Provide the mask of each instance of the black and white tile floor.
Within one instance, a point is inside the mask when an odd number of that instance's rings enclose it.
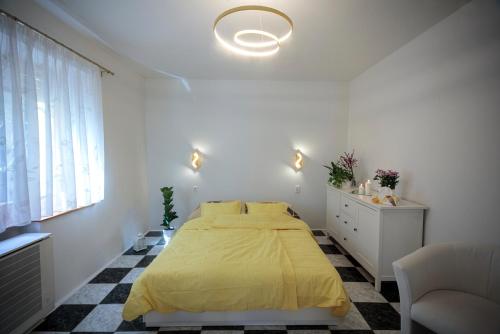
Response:
[[[106,268],[49,315],[32,333],[117,333],[154,334],[158,333],[207,334],[260,334],[264,333],[283,334],[369,333],[399,333],[400,326],[399,307],[399,296],[396,284],[391,282],[383,285],[381,293],[375,291],[372,277],[361,268],[354,258],[319,230],[315,230],[314,234],[322,249],[340,274],[353,304],[351,311],[337,326],[226,326],[147,328],[140,318],[130,322],[122,320],[121,314],[123,305],[134,281],[164,247],[165,243],[161,231],[152,231],[147,234],[146,240],[149,247],[145,250],[137,253],[130,249]]]

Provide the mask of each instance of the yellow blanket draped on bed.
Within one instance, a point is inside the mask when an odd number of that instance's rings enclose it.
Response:
[[[343,287],[340,277],[316,243],[309,228],[304,222],[284,214],[279,216],[257,215],[224,215],[213,217],[201,217],[187,222],[177,233],[170,243],[145,270],[134,283],[123,310],[123,319],[131,320],[152,310],[160,312],[185,311],[197,312],[210,311],[239,311],[265,309],[295,310],[307,307],[331,307],[333,315],[344,316],[350,308],[349,299]]]

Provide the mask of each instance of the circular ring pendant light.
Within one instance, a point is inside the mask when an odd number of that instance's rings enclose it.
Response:
[[[255,5],[249,5],[247,6],[239,6],[225,11],[216,18],[213,27],[214,34],[216,38],[224,47],[233,52],[244,56],[257,57],[264,57],[276,54],[279,50],[282,42],[289,38],[291,36],[293,29],[293,22],[287,15],[280,11],[270,7]],[[270,13],[278,16],[285,20],[289,27],[288,31],[280,37],[267,31],[255,29],[245,29],[237,31],[233,37],[233,43],[223,37],[218,33],[217,28],[218,24],[226,17],[232,14],[245,11],[257,11]],[[263,41],[256,41],[243,38],[251,35],[259,36],[267,39]]]
[[[257,30],[249,29],[247,30],[241,30],[235,33],[234,38],[234,42],[239,45],[243,47],[256,48],[264,48],[279,45],[280,41],[277,36],[268,32],[261,30]],[[258,35],[266,37],[270,39],[269,41],[259,42],[246,41],[239,36],[244,36],[246,35]]]

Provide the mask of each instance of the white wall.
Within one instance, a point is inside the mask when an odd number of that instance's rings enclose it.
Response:
[[[372,178],[377,168],[392,168],[400,171],[402,176],[401,191],[404,197],[426,204],[430,207],[426,220],[425,233],[425,243],[460,240],[474,242],[487,242],[500,243],[500,224],[498,209],[500,190],[500,63],[500,5],[498,1],[473,1],[427,31],[352,81],[350,85],[350,105],[349,144],[357,150],[361,159],[361,175]]]
[[[31,1],[3,1],[0,6],[4,9],[79,51],[83,54],[112,69],[116,76],[103,76],[103,102],[105,145],[105,200],[91,207],[86,208],[37,224],[31,224],[28,230],[53,233],[54,244],[56,300],[60,301],[72,291],[87,280],[102,267],[132,244],[136,233],[145,231],[147,212],[146,206],[147,190],[145,156],[144,111],[144,79],[134,71],[131,65],[112,52],[80,34],[46,12]]]
[[[175,208],[181,216],[176,223],[180,224],[201,201],[228,199],[257,200],[280,200],[289,202],[312,227],[325,227],[325,188],[328,172],[321,165],[333,159],[346,148],[347,140],[347,87],[346,83],[306,82],[233,81],[189,81],[189,88],[185,87],[178,81],[159,79],[151,79],[146,81],[146,114],[147,146],[150,207],[150,228],[157,228],[161,222],[163,209],[160,187],[167,185],[174,185]],[[291,166],[294,148],[300,148],[306,157],[303,172],[296,173]],[[194,172],[189,168],[190,154],[197,147],[205,157],[200,172]],[[302,188],[301,194],[295,194],[295,187],[298,183]],[[193,191],[194,184],[199,186],[198,192]]]

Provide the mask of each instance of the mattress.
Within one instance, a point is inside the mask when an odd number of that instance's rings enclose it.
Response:
[[[319,307],[330,308],[333,315],[342,316],[348,312],[350,304],[339,275],[317,244],[308,226],[302,221],[285,214],[277,215],[243,215],[223,215],[211,217],[200,217],[189,221],[178,231],[169,244],[144,271],[134,283],[123,310],[123,318],[130,321],[152,310],[159,312],[187,311],[192,312],[219,311],[276,310],[296,310],[304,308]]]

